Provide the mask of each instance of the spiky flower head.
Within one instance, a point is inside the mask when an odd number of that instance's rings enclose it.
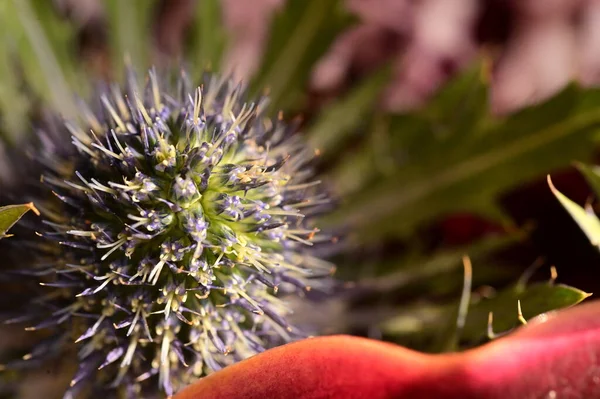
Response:
[[[66,156],[42,149],[40,157],[45,170],[41,181],[53,191],[55,202],[37,202],[46,215],[45,228],[35,249],[39,261],[29,273],[42,277],[41,293],[20,320],[41,318],[29,329],[48,329],[51,337],[31,352],[30,359],[64,352],[68,342],[76,352],[78,366],[67,397],[87,386],[95,389],[114,388],[133,397],[155,391],[170,394],[197,378],[268,348],[300,336],[301,332],[285,320],[290,310],[282,295],[305,292],[325,285],[333,267],[310,254],[309,246],[319,238],[305,216],[327,199],[319,194],[308,165],[313,156],[291,124],[265,117],[266,97],[251,103],[244,102],[244,89],[228,80],[206,75],[201,87],[194,90],[185,75],[170,84],[150,71],[145,90],[138,90],[135,77],[129,75],[125,87],[114,86],[101,95],[98,114],[83,108],[83,122],[69,122],[60,126],[72,136],[73,151]],[[43,315],[33,312],[41,307]]]

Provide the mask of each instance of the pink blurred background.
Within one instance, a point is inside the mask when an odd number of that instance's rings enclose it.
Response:
[[[383,105],[390,110],[404,110],[418,107],[445,81],[470,63],[483,51],[493,62],[491,102],[495,113],[505,113],[549,96],[574,79],[585,85],[600,84],[600,0],[346,0],[346,8],[359,16],[360,23],[337,39],[330,51],[319,63],[312,76],[310,92],[320,97],[330,98],[387,60],[393,62],[394,78],[381,99]],[[261,56],[270,16],[286,0],[222,0],[225,24],[231,35],[231,45],[226,56],[226,65],[240,78],[247,78],[256,69]],[[194,5],[195,0],[161,0],[161,13],[157,16],[154,39],[161,55],[173,56],[179,53],[183,35]],[[102,16],[102,0],[55,0],[83,25],[89,27],[88,45],[93,49],[98,34],[93,22]],[[87,51],[92,58],[95,51]]]
[[[433,91],[457,71],[466,66],[477,57],[479,49],[483,49],[494,60],[493,67],[491,102],[495,112],[504,113],[547,97],[575,78],[586,86],[600,83],[600,0],[347,0],[347,7],[361,17],[361,24],[340,37],[315,70],[312,78],[311,89],[318,93],[334,93],[355,77],[359,77],[390,58],[394,66],[394,78],[381,100],[386,107],[393,110],[411,109],[423,103]],[[226,23],[233,35],[233,46],[227,57],[228,65],[235,66],[240,77],[247,77],[256,67],[267,28],[266,19],[281,4],[283,0],[223,0]]]

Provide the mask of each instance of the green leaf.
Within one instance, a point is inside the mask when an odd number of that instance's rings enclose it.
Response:
[[[319,149],[326,158],[334,148],[351,134],[356,132],[357,128],[362,124],[377,106],[377,100],[382,90],[389,81],[391,69],[387,65],[385,68],[370,75],[354,88],[346,96],[332,104],[321,113],[313,125],[307,132],[309,144],[314,148]]]
[[[600,221],[591,208],[589,211],[580,206],[568,198],[555,188],[549,176],[548,177],[548,183],[552,192],[580,227],[593,245],[600,246]]]
[[[314,64],[322,56],[339,33],[350,25],[352,18],[346,13],[341,0],[317,1],[295,0],[287,0],[281,10],[276,12],[271,24],[268,35],[268,40],[262,62],[252,84],[253,92],[258,93],[268,88],[272,106],[277,110],[293,108],[306,85]]]
[[[383,157],[374,155],[359,156],[357,161],[350,156],[331,177],[340,197],[346,203],[321,223],[326,226],[354,231],[369,242],[375,242],[387,236],[405,237],[419,225],[451,212],[466,211],[502,220],[506,219],[495,200],[505,191],[556,168],[570,164],[575,159],[583,159],[591,156],[593,135],[600,125],[600,112],[587,99],[596,92],[571,85],[550,100],[505,118],[494,118],[488,114],[486,102],[487,93],[486,84],[481,79],[479,71],[475,68],[447,88],[424,110],[408,114],[384,117],[384,123],[378,128],[386,131],[388,155],[393,161],[385,173],[378,173],[377,159]],[[363,170],[357,172],[357,162]]]
[[[209,69],[219,71],[222,61],[223,54],[228,41],[227,33],[225,29],[222,16],[221,3],[219,0],[202,0],[196,5],[195,20],[191,25],[188,46],[188,60],[194,69],[193,72],[194,76],[199,77],[204,70]]]
[[[26,120],[27,113],[31,104],[29,99],[19,87],[19,80],[15,79],[14,50],[8,33],[0,36],[0,138],[6,139],[9,143],[13,144],[17,142],[19,137],[27,130],[29,126]],[[7,9],[10,4],[6,2],[0,2],[0,15],[7,15]]]
[[[495,333],[499,334],[507,331],[519,325],[518,310],[518,302],[520,301],[523,317],[527,320],[543,313],[575,305],[591,295],[575,288],[566,285],[544,282],[525,287],[512,286],[500,292],[494,297],[470,304],[465,323],[460,336],[460,342],[467,346],[478,344],[487,339],[489,314],[493,314],[492,328]],[[422,350],[432,351],[436,352],[445,349],[441,345],[447,341],[447,335],[456,329],[456,305],[437,304],[424,301],[411,304],[404,304],[401,311],[396,310],[396,314],[382,322],[376,319],[370,321],[378,322],[382,332],[387,338],[406,345],[411,345],[416,341],[422,341]],[[386,314],[391,315],[391,309],[386,309]]]
[[[518,325],[518,317],[517,304],[520,300],[523,316],[526,320],[546,312],[575,305],[591,295],[575,288],[565,285],[545,282],[531,285],[527,288],[511,287],[501,292],[491,299],[484,299],[477,303],[470,306],[468,311],[466,323],[461,336],[464,341],[476,342],[486,337],[489,313],[493,313],[493,320],[492,327],[495,332],[504,332]]]
[[[600,199],[600,167],[593,165],[588,165],[578,162],[575,165],[581,173],[582,173],[593,190],[597,199]]]
[[[379,114],[373,118],[370,133],[366,135],[364,142],[360,149],[355,151],[345,151],[334,165],[332,169],[326,173],[326,179],[333,188],[333,192],[347,204],[351,203],[348,198],[364,189],[375,176],[392,176],[395,168],[394,161],[389,152],[389,124],[385,116]],[[333,214],[330,220],[335,221],[338,215]],[[410,133],[407,125],[406,135]],[[325,219],[324,223],[329,222]]]
[[[55,11],[51,2],[40,0],[12,0],[3,2],[0,18],[4,31],[4,40],[9,40],[9,45],[18,62],[19,71],[15,71],[7,77],[13,79],[18,73],[22,73],[26,83],[33,91],[65,116],[71,118],[77,116],[72,87],[82,88],[81,69],[77,67],[74,49],[75,28],[67,22],[59,18]]]
[[[113,70],[116,76],[122,76],[124,60],[132,66],[139,79],[143,77],[150,66],[150,54],[152,39],[150,24],[157,0],[106,0],[104,3],[107,10],[109,25],[108,29],[112,52]]]
[[[370,269],[354,262],[351,266],[366,269],[355,272],[354,278],[361,305],[347,311],[348,317],[344,317],[350,329],[361,330],[377,327],[381,329],[385,339],[394,341],[400,344],[427,351],[439,350],[443,344],[433,342],[441,332],[445,332],[446,339],[456,328],[456,308],[453,304],[464,283],[463,264],[460,260],[467,251],[476,266],[473,274],[472,284],[477,287],[509,283],[513,281],[515,267],[502,261],[495,255],[524,238],[523,233],[500,237],[489,237],[473,245],[452,249],[446,249],[430,253],[421,253],[396,261],[374,260],[370,268],[382,268],[381,275],[373,277],[365,277]]]
[[[17,205],[12,205],[0,207],[0,238],[7,237],[7,232],[23,215],[29,211],[33,211],[35,213],[39,215],[39,212],[31,202],[27,204]]]
[[[387,319],[379,324],[382,332],[388,336],[394,336],[395,338],[416,337],[416,339],[426,339],[425,335],[432,335],[434,328],[439,328],[440,320],[444,320],[448,313],[453,311],[447,306],[442,306],[429,303],[419,303],[421,304],[407,305],[403,306],[400,312],[396,311],[394,316]],[[392,310],[387,310],[388,315]]]
[[[489,237],[481,240],[477,243],[459,248],[445,249],[432,253],[428,252],[414,255],[406,259],[387,261],[376,260],[374,264],[361,266],[354,263],[353,269],[363,270],[372,269],[377,273],[377,277],[359,277],[353,276],[359,286],[386,295],[394,291],[401,292],[404,296],[412,294],[416,296],[424,292],[440,295],[452,293],[460,289],[462,282],[462,256],[467,252],[475,263],[484,265],[491,253],[501,250],[523,239],[523,233],[505,236]],[[493,267],[479,266],[475,275],[475,285],[486,284],[501,277],[510,275],[510,270],[506,267],[500,268],[495,263]]]

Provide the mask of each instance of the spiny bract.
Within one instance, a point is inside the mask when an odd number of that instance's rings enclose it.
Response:
[[[184,75],[170,84],[150,72],[145,90],[139,91],[131,74],[123,88],[114,85],[100,97],[100,112],[96,115],[83,106],[84,123],[65,123],[75,149],[67,158],[50,151],[40,157],[46,171],[41,178],[62,204],[39,203],[46,215],[44,238],[35,251],[46,251],[31,273],[53,277],[42,281],[44,297],[35,299],[51,308],[33,329],[51,329],[54,335],[28,357],[64,351],[65,342],[75,342],[78,366],[67,397],[87,386],[111,387],[136,397],[142,392],[162,391],[169,395],[198,377],[302,334],[285,321],[290,310],[281,296],[287,292],[303,293],[313,287],[325,289],[333,266],[309,254],[308,247],[320,238],[314,237],[317,230],[308,226],[305,216],[328,199],[317,191],[308,166],[312,156],[293,126],[265,116],[266,97],[253,104],[244,103],[244,89],[228,80],[206,75],[201,88],[193,89]]]

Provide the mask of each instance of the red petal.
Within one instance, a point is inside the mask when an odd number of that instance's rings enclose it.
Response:
[[[175,399],[247,398],[268,399],[364,398],[368,399],[391,398],[462,398],[504,399],[541,398],[600,398],[600,302],[591,302],[535,321],[515,333],[474,350],[452,355],[425,355],[398,346],[356,337],[338,336],[314,338],[276,348],[227,368],[201,380],[178,394]]]
[[[435,376],[440,375],[440,384],[446,373],[441,362],[437,362],[435,357],[417,353],[392,344],[361,338],[345,336],[331,336],[308,339],[276,348],[229,367],[205,378],[178,394],[175,399],[249,398],[263,399],[364,398],[372,399],[395,398],[427,398],[427,392],[441,392],[450,386],[447,380],[445,386],[423,388],[422,380],[436,380]]]
[[[542,316],[517,332],[499,340],[464,354],[463,368],[470,382],[470,388],[484,398],[600,398],[600,301],[591,301],[582,305],[552,314]]]

